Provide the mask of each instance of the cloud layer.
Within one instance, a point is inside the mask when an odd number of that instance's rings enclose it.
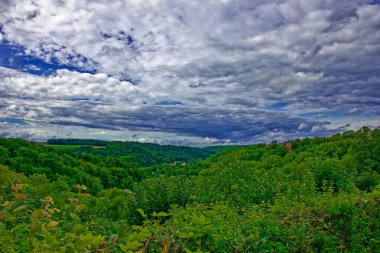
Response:
[[[119,132],[121,138],[128,132],[139,132],[139,136],[149,136],[149,140],[176,143],[181,139],[190,144],[215,143],[246,143],[329,134],[345,129],[346,124],[351,123],[350,128],[360,127],[358,122],[376,127],[379,123],[380,95],[380,6],[373,1],[347,1],[343,4],[339,1],[324,0],[308,1],[294,0],[262,1],[241,0],[229,1],[172,1],[156,0],[102,1],[23,0],[19,1],[4,1],[0,9],[0,41],[24,48],[21,57],[36,57],[47,63],[63,67],[50,75],[33,75],[14,70],[10,56],[5,69],[0,67],[0,100],[3,118],[10,117],[42,125],[48,135],[53,127],[102,129],[114,137]],[[33,132],[27,127],[23,126],[21,132]],[[161,136],[171,135],[170,141]],[[64,66],[74,66],[69,71]]]

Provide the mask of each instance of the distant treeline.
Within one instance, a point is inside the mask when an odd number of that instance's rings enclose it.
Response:
[[[190,163],[199,160],[205,159],[211,155],[223,149],[223,147],[198,148],[186,146],[162,145],[151,143],[109,141],[72,139],[49,139],[47,143],[53,145],[80,145],[82,146],[71,150],[74,153],[84,153],[103,156],[124,157],[130,162],[143,167],[152,166],[164,163],[181,162]],[[100,149],[92,146],[104,146],[105,148]]]
[[[110,142],[106,141],[89,139],[48,139],[47,142],[48,145],[81,145],[100,146],[105,146]]]

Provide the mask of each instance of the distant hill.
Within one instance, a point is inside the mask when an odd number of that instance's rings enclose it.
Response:
[[[81,145],[100,146],[106,146],[109,141],[96,140],[90,139],[48,139],[47,144],[50,145]]]
[[[185,146],[163,145],[148,143],[132,142],[110,141],[75,139],[49,139],[47,142],[48,145],[79,145],[81,146],[70,149],[70,152],[77,153],[85,153],[102,156],[125,157],[130,162],[142,167],[151,166],[164,163],[180,162],[184,162],[188,163],[207,158],[208,157],[226,148],[222,146],[218,147],[198,148]],[[105,147],[100,149],[96,147],[100,146]]]

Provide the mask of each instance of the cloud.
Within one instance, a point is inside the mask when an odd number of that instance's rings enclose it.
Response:
[[[3,117],[13,117],[44,124],[52,124],[68,127],[86,127],[105,129],[109,131],[138,131],[176,134],[180,138],[207,138],[222,142],[253,142],[278,138],[289,138],[314,134],[327,134],[341,129],[331,113],[354,115],[361,111],[377,113],[380,109],[380,77],[378,69],[380,62],[380,33],[380,6],[368,1],[350,1],[345,5],[332,1],[319,0],[306,2],[299,0],[253,1],[248,0],[195,2],[154,0],[148,1],[71,1],[49,0],[39,1],[21,0],[17,1],[2,1],[0,16],[1,38],[20,49],[14,59],[30,57],[54,66],[46,76],[29,75],[21,72],[44,71],[47,65],[25,63],[26,70],[14,71],[15,64],[0,69],[0,99]],[[327,126],[321,121],[326,115],[333,124]],[[314,112],[315,118],[310,119],[302,115]]]
[[[359,109],[360,108],[355,107],[351,109],[347,112],[346,116],[347,115],[358,115],[363,111]]]
[[[301,123],[298,127],[297,129],[299,130],[303,130],[308,128],[308,124],[304,123]]]
[[[73,100],[78,99],[87,99],[97,101],[117,101],[121,99],[127,100],[128,99],[138,100],[141,89],[128,82],[119,80],[102,73],[95,74],[83,73],[61,69],[57,71],[56,75],[45,77],[47,78],[31,75],[13,74],[14,71],[10,70],[10,72],[3,71],[3,75],[2,86],[0,87],[0,91],[3,96],[13,97],[31,97],[35,99],[58,99],[62,100],[69,99]]]
[[[221,143],[228,140],[234,143],[248,143],[273,131],[282,131],[286,136],[297,135],[303,132],[307,134],[306,128],[296,128],[301,124],[305,124],[301,117],[291,116],[282,112],[263,109],[255,109],[232,105],[205,109],[202,105],[188,105],[172,101],[161,100],[157,103],[152,102],[159,96],[154,94],[147,96],[147,92],[129,83],[115,79],[104,74],[95,74],[93,75],[63,70],[57,72],[57,76],[41,77],[23,74],[3,78],[5,84],[0,91],[2,95],[0,102],[5,106],[6,117],[18,117],[31,122],[41,122],[63,126],[82,127],[115,131],[142,131],[164,133],[174,133],[180,136],[191,136],[209,139],[217,140]],[[309,128],[318,123],[307,121]],[[146,104],[142,101],[152,101]]]
[[[328,116],[323,114],[319,114],[315,116],[315,119],[320,119],[328,117]]]

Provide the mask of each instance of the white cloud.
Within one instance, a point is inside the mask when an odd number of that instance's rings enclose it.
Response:
[[[313,126],[311,130],[311,133],[324,133],[326,129],[325,127],[321,126]]]
[[[363,111],[358,108],[356,107],[353,108],[352,108],[348,111],[347,115],[357,115],[361,113]]]
[[[302,123],[298,126],[298,130],[303,130],[308,128],[308,124]]]
[[[69,99],[100,100],[116,102],[120,100],[128,100],[133,102],[138,101],[144,96],[140,88],[128,82],[119,80],[102,73],[94,74],[82,73],[62,69],[57,71],[56,75],[45,77],[43,77],[19,73],[15,75],[5,77],[2,81],[2,85],[0,88],[1,93],[7,93],[11,96],[26,97],[32,97],[38,99],[58,99],[62,100]]]

